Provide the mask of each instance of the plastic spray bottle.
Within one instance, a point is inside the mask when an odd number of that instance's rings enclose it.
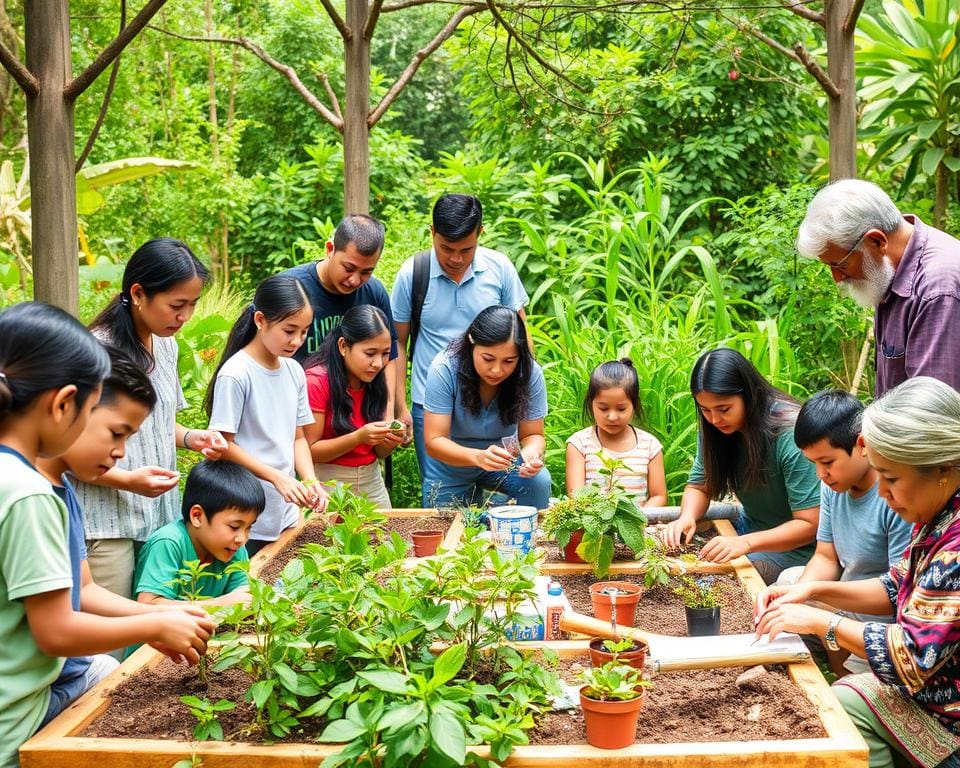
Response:
[[[544,640],[558,640],[563,639],[564,633],[561,628],[561,620],[563,615],[565,603],[562,586],[557,582],[551,582],[548,587],[546,601],[544,608]]]

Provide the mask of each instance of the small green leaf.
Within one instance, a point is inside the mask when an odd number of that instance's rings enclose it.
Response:
[[[417,725],[422,720],[426,710],[424,702],[418,699],[412,703],[390,709],[381,717],[377,725],[377,731],[393,728],[398,728]]]
[[[329,743],[342,743],[351,741],[366,732],[366,728],[362,725],[346,719],[342,719],[331,722],[324,730],[322,734],[318,737],[318,741]]]
[[[463,765],[466,754],[466,736],[462,724],[453,714],[443,708],[432,712],[429,721],[429,728],[434,747],[453,761],[455,765]]]
[[[267,679],[258,681],[250,688],[248,694],[252,699],[258,709],[262,709],[267,700],[273,691],[277,679]]]
[[[406,675],[394,671],[386,670],[368,670],[358,672],[357,676],[377,688],[388,693],[401,694],[401,695],[409,693],[409,681]]]
[[[460,643],[447,648],[437,659],[434,665],[434,674],[429,686],[434,690],[454,678],[463,666],[466,658],[466,644]]]

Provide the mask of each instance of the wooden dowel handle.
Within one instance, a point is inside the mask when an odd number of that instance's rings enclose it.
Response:
[[[652,639],[664,638],[664,636],[644,631],[637,628],[618,625],[615,632],[609,622],[604,621],[578,613],[564,611],[561,618],[560,627],[563,631],[585,634],[590,636],[608,639],[628,638],[645,642],[649,645]]]

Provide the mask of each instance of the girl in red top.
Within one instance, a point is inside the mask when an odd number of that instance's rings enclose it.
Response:
[[[380,508],[390,508],[391,504],[380,470],[378,459],[388,456],[404,438],[404,427],[392,431],[389,422],[384,419],[389,399],[384,369],[389,361],[391,339],[387,318],[377,306],[360,305],[347,310],[340,323],[327,334],[318,353],[305,362],[309,404],[316,422],[304,428],[315,465],[318,480],[332,480],[349,485],[353,492],[365,495]]]

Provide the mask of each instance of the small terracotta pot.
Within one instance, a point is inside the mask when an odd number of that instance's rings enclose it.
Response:
[[[634,626],[636,609],[642,593],[642,586],[633,583],[618,581],[603,581],[592,584],[590,589],[594,615],[597,619],[609,622],[612,616],[614,600],[612,595],[604,594],[604,590],[616,588],[616,624],[623,626]]]
[[[443,538],[443,532],[439,530],[430,530],[426,531],[418,531],[411,534],[414,546],[414,554],[418,557],[423,557],[433,555],[436,551]]]
[[[632,647],[628,650],[620,652],[617,656],[618,661],[626,665],[642,670],[648,648],[647,644],[641,641],[634,641]],[[589,645],[592,667],[599,667],[614,659],[614,654],[606,650],[604,646],[605,640],[601,638],[592,639]]]
[[[629,700],[600,701],[585,696],[581,687],[580,694],[580,702],[584,715],[588,743],[595,747],[605,749],[619,749],[635,743],[639,713],[644,701],[644,696]]]
[[[581,542],[584,534],[583,529],[572,533],[566,546],[563,547],[563,554],[565,562],[576,563],[582,563],[586,562],[575,552]]]
[[[720,635],[720,608],[693,608],[685,607],[685,614],[687,626],[687,632],[688,636],[699,636]]]

